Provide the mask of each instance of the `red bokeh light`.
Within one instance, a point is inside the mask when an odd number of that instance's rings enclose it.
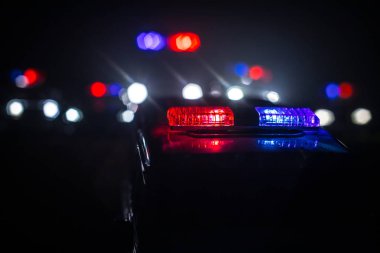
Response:
[[[97,97],[99,98],[104,96],[106,94],[107,90],[106,85],[101,82],[95,82],[91,85],[90,89],[90,93],[91,91],[92,96]]]
[[[341,98],[346,99],[350,98],[353,94],[353,89],[351,84],[347,82],[342,82],[339,86],[339,95]]]
[[[179,33],[169,37],[168,41],[168,45],[170,49],[176,52],[195,52],[200,46],[200,39],[198,35],[193,33]]]
[[[27,84],[28,86],[32,86],[36,84],[39,78],[39,75],[37,71],[33,69],[27,69],[24,73],[25,79],[26,77]]]
[[[254,66],[250,68],[249,72],[249,76],[254,80],[258,80],[264,77],[264,69],[260,66]]]

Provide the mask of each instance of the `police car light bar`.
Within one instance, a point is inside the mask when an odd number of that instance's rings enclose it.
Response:
[[[319,119],[310,108],[298,108],[276,107],[255,107],[255,108],[259,115],[259,126],[287,127],[319,127],[320,123]]]
[[[234,126],[234,116],[233,112],[230,107],[216,106],[185,106],[183,107],[172,107],[167,110],[167,115],[169,126],[206,127]]]

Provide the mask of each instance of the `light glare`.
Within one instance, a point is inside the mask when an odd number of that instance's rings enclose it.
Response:
[[[129,123],[133,121],[134,117],[134,112],[130,110],[127,110],[120,112],[118,116],[119,121],[122,122]]]
[[[266,96],[267,100],[273,103],[275,103],[279,102],[280,98],[280,97],[278,93],[274,91],[271,91],[267,93]]]
[[[59,114],[60,113],[58,104],[56,101],[52,100],[45,100],[43,104],[43,112],[45,116],[46,117],[50,119],[55,119]]]
[[[227,91],[227,97],[231,100],[236,101],[241,100],[244,96],[244,94],[242,90],[239,86],[234,86],[230,87]]]
[[[319,109],[315,111],[315,113],[320,120],[320,126],[327,126],[332,124],[335,120],[335,116],[333,112],[329,110],[325,109]]]
[[[137,104],[144,102],[148,95],[148,92],[146,86],[143,84],[135,82],[128,87],[127,92],[128,97],[130,102]]]
[[[201,86],[197,84],[193,83],[188,83],[182,90],[182,95],[184,99],[193,100],[197,99],[202,98],[203,94]]]
[[[12,117],[17,118],[21,117],[24,111],[24,106],[21,100],[15,99],[12,100],[7,103],[7,105],[6,110],[8,115]]]
[[[372,118],[372,114],[371,113],[368,109],[363,108],[359,108],[355,110],[354,110],[351,115],[352,122],[357,125],[364,125],[370,122]]]
[[[82,111],[76,108],[70,108],[66,111],[65,116],[65,117],[68,122],[73,122],[73,123],[81,121],[83,117]]]

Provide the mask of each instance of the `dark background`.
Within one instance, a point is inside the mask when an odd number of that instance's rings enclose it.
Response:
[[[66,251],[79,244],[81,249],[129,249],[130,228],[121,222],[119,185],[128,167],[133,147],[133,124],[121,124],[116,121],[116,112],[124,107],[117,98],[95,99],[89,96],[88,87],[93,81],[118,82],[126,87],[131,83],[115,68],[116,64],[134,80],[147,84],[150,97],[180,96],[183,85],[168,70],[173,67],[186,81],[199,83],[206,90],[219,81],[206,67],[207,63],[229,84],[237,84],[238,80],[229,69],[230,65],[240,62],[263,65],[272,71],[274,80],[262,87],[279,91],[283,104],[309,106],[313,109],[328,108],[336,113],[336,123],[326,128],[348,145],[352,153],[366,153],[371,160],[362,162],[371,166],[380,138],[379,129],[378,46],[378,11],[374,4],[363,1],[352,3],[343,2],[277,3],[262,1],[247,3],[239,1],[225,2],[137,2],[126,1],[122,3],[70,3],[4,2],[0,4],[1,51],[0,72],[0,105],[1,171],[1,228],[6,235],[3,240],[16,249],[27,247],[43,250]],[[21,120],[14,121],[5,114],[6,101],[16,97],[33,100],[54,98],[64,106],[75,105],[83,109],[85,120],[73,127],[60,121],[48,122],[36,110]],[[134,39],[139,32],[154,30],[166,35],[182,31],[191,31],[200,35],[202,45],[198,52],[191,54],[180,54],[166,50],[151,53],[137,50]],[[23,90],[15,87],[9,75],[13,68],[25,69],[30,67],[43,71],[47,77],[43,85],[33,89]],[[348,100],[329,101],[324,94],[325,85],[330,82],[350,81],[354,86],[354,96]],[[356,126],[351,123],[350,114],[358,106],[371,110],[373,119],[367,126]]]

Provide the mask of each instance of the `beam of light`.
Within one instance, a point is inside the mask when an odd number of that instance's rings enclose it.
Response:
[[[229,83],[219,74],[204,60],[202,58],[198,57],[199,62],[217,79],[219,83],[220,83],[226,88],[230,87]]]
[[[351,115],[351,119],[354,124],[359,125],[364,125],[368,124],[371,120],[372,119],[372,115],[370,111],[370,110],[363,108],[359,108],[355,110],[354,110]]]
[[[243,90],[238,86],[234,86],[230,87],[227,91],[227,97],[231,100],[236,101],[241,100],[244,96]]]
[[[128,74],[118,65],[107,56],[103,53],[100,53],[101,55],[114,70],[119,74],[129,83],[133,83],[134,81],[129,74]]]
[[[143,84],[135,82],[136,83],[132,83],[127,89],[127,94],[130,102],[137,104],[144,102],[148,95],[148,92],[146,86]]]
[[[278,103],[280,99],[280,97],[278,93],[274,91],[270,91],[265,94],[267,95],[265,95],[267,100],[273,103]]]
[[[117,117],[119,121],[125,123],[129,123],[133,121],[134,117],[134,112],[130,110],[127,110],[120,112]]]
[[[335,122],[335,116],[333,112],[329,110],[325,109],[319,109],[315,111],[315,113],[319,119],[320,121],[320,126],[328,126]]]
[[[83,119],[83,115],[82,111],[77,108],[72,108],[74,107],[70,108],[65,112],[65,119],[69,122],[70,122],[74,123],[79,122]]]
[[[166,62],[163,62],[164,65],[167,69],[177,80],[179,82],[183,85],[186,85],[187,83],[187,82],[173,67]]]
[[[7,114],[12,117],[18,119],[16,118],[20,118],[24,112],[24,103],[22,100],[16,99],[12,99],[7,103],[6,110]]]
[[[193,83],[188,83],[182,90],[182,95],[184,99],[192,100],[199,99],[203,97],[203,92],[201,86],[197,84]]]
[[[50,119],[54,119],[58,116],[60,112],[58,103],[54,100],[48,99],[43,102],[43,114],[44,114],[46,118]]]
[[[339,88],[338,84],[334,83],[330,83],[326,86],[325,90],[326,96],[330,99],[336,99],[339,95]]]

